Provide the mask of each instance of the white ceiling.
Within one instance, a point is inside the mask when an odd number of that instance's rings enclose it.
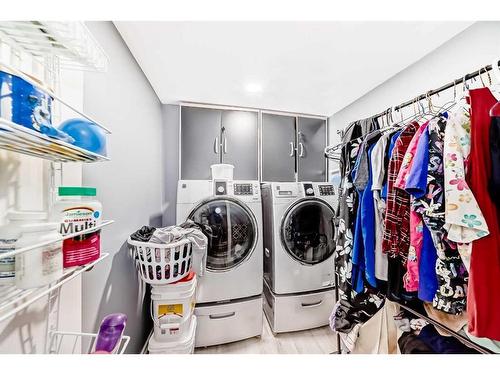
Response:
[[[471,22],[135,22],[122,21],[114,23],[162,102],[167,103],[186,101],[262,108],[312,114],[330,115],[341,109],[436,48],[469,26]],[[249,92],[248,85],[262,88],[261,92]]]

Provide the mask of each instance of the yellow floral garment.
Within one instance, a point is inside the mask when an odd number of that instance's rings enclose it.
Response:
[[[444,173],[446,209],[445,214],[445,228],[448,233],[448,239],[457,243],[462,259],[468,270],[471,247],[471,242],[489,234],[488,227],[479,206],[466,181],[467,160],[470,152],[470,118],[467,112],[460,108],[450,114],[445,128],[444,145]]]

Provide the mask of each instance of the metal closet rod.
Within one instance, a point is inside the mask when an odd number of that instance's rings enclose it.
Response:
[[[438,94],[451,88],[455,87],[460,84],[466,83],[466,81],[474,78],[479,76],[492,70],[492,65],[487,65],[478,70],[468,74],[451,82],[433,90],[431,90],[412,99],[402,103],[395,107],[387,109],[376,115],[372,116],[372,118],[377,118],[388,114],[394,110],[399,110],[403,108],[414,104],[422,100],[427,99],[431,96]],[[500,68],[500,61],[498,61],[498,64]]]
[[[445,331],[452,336],[457,339],[465,345],[474,349],[483,354],[497,354],[489,349],[485,348],[469,339],[468,338],[457,333],[441,323],[410,308],[402,304],[396,302],[400,307],[408,311],[414,315],[422,319],[435,326],[436,326]]]
[[[417,103],[422,100],[427,99],[431,96],[435,95],[461,84],[466,83],[466,81],[474,78],[484,73],[486,73],[492,70],[492,65],[487,65],[479,69],[460,78],[458,78],[438,88],[431,90],[412,99],[402,103],[397,106],[389,108],[375,115],[368,117],[369,118],[378,118],[386,115],[395,110],[398,111],[401,109]],[[345,129],[341,129],[337,130],[337,134],[341,134],[345,130],[349,128],[349,126]],[[498,62],[500,68],[500,59]]]

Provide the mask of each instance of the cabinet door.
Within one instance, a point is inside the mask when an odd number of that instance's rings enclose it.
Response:
[[[295,145],[296,137],[295,124],[296,118],[294,117],[264,113],[262,115],[262,181],[277,181],[282,182],[295,181]]]
[[[221,111],[213,109],[192,107],[187,107],[183,106],[181,110],[181,179],[211,179],[211,174],[210,165],[219,163],[220,153],[220,143]]]
[[[223,163],[234,165],[234,179],[241,180],[258,180],[258,113],[249,111],[227,110],[222,112],[222,147]]]
[[[297,146],[298,158],[298,171],[299,181],[306,181],[321,182],[326,180],[326,160],[324,154],[324,149],[326,146],[326,121],[323,119],[299,117],[298,124],[298,142]]]

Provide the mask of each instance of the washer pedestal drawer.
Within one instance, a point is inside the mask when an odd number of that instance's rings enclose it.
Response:
[[[205,305],[200,307],[196,307],[194,312],[197,317],[197,327],[196,332],[195,347],[203,347],[222,344],[241,340],[256,336],[262,335],[262,322],[263,316],[262,303],[262,296],[258,296],[252,299],[221,304]]]
[[[275,295],[264,282],[264,311],[273,332],[276,333],[297,331],[321,327],[329,324],[329,317],[333,310],[335,303],[335,293],[334,289],[330,289],[323,291],[307,293],[303,293],[295,295]]]

